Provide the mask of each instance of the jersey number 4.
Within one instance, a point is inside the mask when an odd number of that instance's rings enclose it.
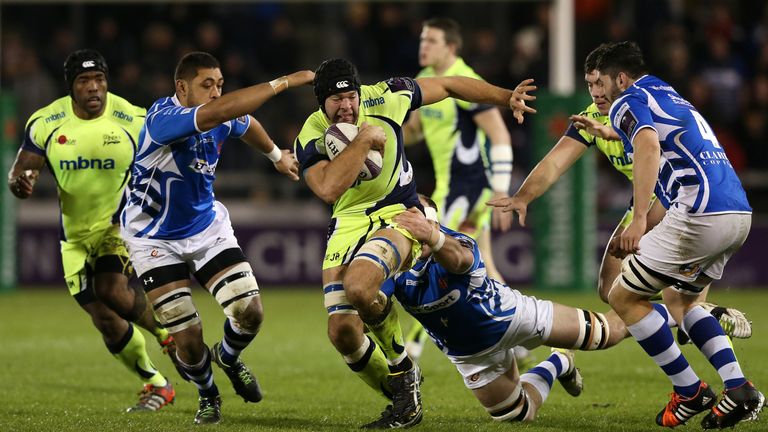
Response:
[[[701,114],[694,110],[691,110],[691,113],[697,124],[700,134],[703,139],[711,142],[714,147],[718,149],[722,149],[712,129],[701,115]]]

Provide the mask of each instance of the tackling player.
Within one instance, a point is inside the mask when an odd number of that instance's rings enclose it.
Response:
[[[527,296],[488,276],[478,245],[473,238],[438,225],[436,203],[421,196],[425,215],[414,208],[395,217],[395,221],[414,235],[423,245],[420,259],[412,269],[402,272],[382,289],[390,295],[392,291],[402,306],[422,323],[436,344],[458,369],[467,386],[495,421],[533,421],[538,409],[546,399],[556,377],[571,395],[578,396],[582,389],[581,376],[575,366],[573,353],[567,349],[595,350],[609,348],[628,336],[624,325],[614,311],[605,314],[574,308]],[[521,376],[516,365],[513,347],[521,346],[531,349],[541,345],[563,348]]]
[[[404,127],[406,146],[425,140],[432,159],[436,185],[432,198],[445,213],[440,218],[449,229],[462,232],[476,239],[483,255],[488,273],[492,278],[504,282],[495,266],[492,254],[490,232],[491,216],[495,230],[506,231],[510,228],[512,215],[499,209],[493,211],[484,203],[492,198],[496,199],[508,196],[511,178],[513,156],[510,135],[498,109],[492,105],[471,103],[452,97],[414,111]],[[439,76],[462,76],[481,79],[459,55],[463,43],[459,23],[447,18],[433,18],[424,22],[420,38],[419,63],[423,68],[416,78]],[[408,333],[406,349],[415,359],[420,356],[426,336],[420,326],[416,325]]]
[[[144,383],[139,402],[127,411],[155,411],[174,401],[175,392],[171,384],[155,367],[148,356],[143,335],[133,326],[134,322],[152,332],[174,361],[175,344],[166,330],[156,325],[144,293],[129,286],[128,279],[132,271],[126,248],[118,232],[117,217],[136,148],[136,142],[147,110],[131,104],[123,98],[108,92],[108,66],[101,54],[88,49],[72,52],[64,64],[64,73],[69,94],[36,111],[27,122],[24,139],[8,177],[10,190],[18,198],[25,199],[31,196],[41,168],[46,164],[56,180],[61,214],[60,241],[64,276],[71,295],[90,316],[110,352]]]
[[[698,111],[669,85],[655,76],[647,75],[642,53],[634,42],[622,42],[609,45],[599,57],[596,65],[607,102],[611,104],[609,116],[612,126],[621,138],[626,152],[633,158],[634,203],[649,203],[654,192],[667,211],[661,222],[647,232],[646,204],[642,206],[616,242],[617,254],[627,255],[622,264],[621,277],[616,279],[609,294],[609,303],[625,322],[630,332],[672,382],[674,391],[670,403],[655,417],[658,425],[672,427],[682,424],[700,412],[710,410],[701,423],[705,429],[733,426],[741,420],[755,418],[765,399],[745,377],[719,322],[696,303],[697,297],[708,284],[721,277],[726,263],[745,241],[751,227],[751,210],[741,183],[711,128]],[[664,320],[649,302],[648,298],[667,288],[663,296],[671,314],[720,375],[725,387],[722,399],[716,405],[716,395],[695,373],[681,352]]]
[[[196,424],[219,423],[221,401],[211,368],[212,359],[226,373],[238,395],[248,402],[259,402],[262,396],[258,381],[238,356],[255,337],[263,320],[263,311],[256,279],[234,235],[227,210],[214,196],[213,183],[222,145],[227,137],[239,138],[264,153],[274,164],[277,170],[293,180],[298,180],[296,160],[289,150],[279,150],[262,126],[248,114],[281,91],[312,82],[312,71],[304,71],[222,95],[223,78],[218,61],[208,53],[192,52],[181,58],[175,70],[175,95],[158,100],[150,109],[139,138],[128,202],[121,216],[122,233],[129,247],[132,260],[158,318],[174,336],[178,344],[177,356],[183,370],[199,390],[199,407],[194,420]],[[201,322],[191,296],[190,271],[222,306],[225,315],[224,338],[209,350],[203,340]]]
[[[409,111],[451,97],[458,97],[475,102],[511,107],[521,121],[524,112],[536,112],[524,103],[535,98],[525,93],[536,88],[526,80],[513,91],[499,88],[478,80],[462,77],[394,78],[371,85],[361,85],[355,67],[344,59],[331,59],[322,63],[316,72],[314,87],[320,109],[308,117],[295,142],[296,153],[306,182],[314,193],[333,208],[323,267],[325,305],[329,314],[328,329],[329,338],[350,368],[375,390],[393,396],[393,410],[365,427],[372,428],[408,427],[420,422],[422,414],[419,385],[421,378],[419,368],[406,354],[399,322],[391,302],[379,289],[382,283],[399,271],[409,268],[420,253],[420,243],[406,230],[394,223],[393,217],[418,204],[412,169],[403,152],[402,125]],[[352,123],[361,127],[358,136],[332,162],[324,153],[323,135],[327,127],[338,122]],[[360,182],[356,177],[370,149],[383,151],[384,160],[381,174],[373,180]],[[373,333],[376,341],[364,335],[364,326]]]

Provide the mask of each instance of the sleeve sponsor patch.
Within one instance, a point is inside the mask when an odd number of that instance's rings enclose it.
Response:
[[[619,129],[625,133],[627,137],[631,139],[633,133],[637,126],[638,122],[636,118],[630,109],[626,109],[623,113],[619,119]]]
[[[412,93],[415,91],[416,85],[415,81],[411,78],[405,77],[394,77],[387,80],[386,79],[386,83],[392,93],[405,90]]]

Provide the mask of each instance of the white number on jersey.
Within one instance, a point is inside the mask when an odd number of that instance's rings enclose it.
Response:
[[[711,128],[702,116],[696,110],[691,110],[691,113],[695,120],[697,124],[700,133],[703,139],[711,142],[714,147],[718,149],[722,149],[714,133]]]

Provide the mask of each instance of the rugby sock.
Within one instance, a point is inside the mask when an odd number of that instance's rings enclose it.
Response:
[[[115,344],[107,344],[107,347],[112,354],[132,372],[138,376],[144,384],[150,384],[161,387],[166,385],[167,381],[161,373],[156,368],[150,359],[146,350],[145,341],[144,337],[140,331],[136,331],[133,325],[129,322],[128,330],[121,340]]]
[[[724,332],[717,319],[700,306],[695,306],[683,317],[683,327],[693,342],[706,357],[719,374],[724,383],[726,389],[738,387],[746,382],[745,378],[731,346]]]
[[[170,333],[164,327],[160,326],[156,326],[152,332],[156,339],[158,343],[163,347],[163,343],[167,341],[170,337]]]
[[[349,368],[354,372],[371,388],[386,398],[391,399],[392,393],[386,379],[389,373],[389,367],[385,356],[381,350],[377,349],[377,345],[370,337],[366,335],[363,343],[358,350],[351,354],[342,356]]]
[[[369,324],[367,325],[375,340],[381,348],[386,357],[387,361],[390,366],[390,372],[395,373],[410,370],[413,365],[405,350],[405,345],[402,331],[398,317],[397,309],[391,304],[386,307],[389,311],[385,317],[379,322],[373,325]],[[393,299],[389,298],[385,300],[391,303]]]
[[[672,382],[674,391],[684,397],[694,397],[699,389],[700,381],[675,342],[670,328],[666,325],[668,321],[654,308],[650,313],[631,326],[627,326],[628,330],[646,352],[666,374]]]
[[[211,397],[219,395],[219,391],[214,381],[211,365],[211,356],[208,348],[206,345],[203,360],[195,365],[189,365],[185,363],[177,357],[180,366],[186,375],[198,389],[199,395],[202,397]]]
[[[678,324],[669,312],[665,304],[661,303],[650,303],[653,307],[666,321],[668,327],[672,328],[678,326]]]
[[[557,352],[553,352],[547,359],[521,375],[520,380],[523,383],[527,383],[534,387],[539,393],[542,399],[542,403],[546,400],[556,378],[567,372],[570,366],[568,358],[564,354]]]
[[[221,344],[220,345],[220,357],[225,364],[232,365],[236,361],[240,354],[254,339],[257,334],[248,333],[239,328],[238,326],[233,324],[229,318],[225,320],[224,327],[224,336]]]

